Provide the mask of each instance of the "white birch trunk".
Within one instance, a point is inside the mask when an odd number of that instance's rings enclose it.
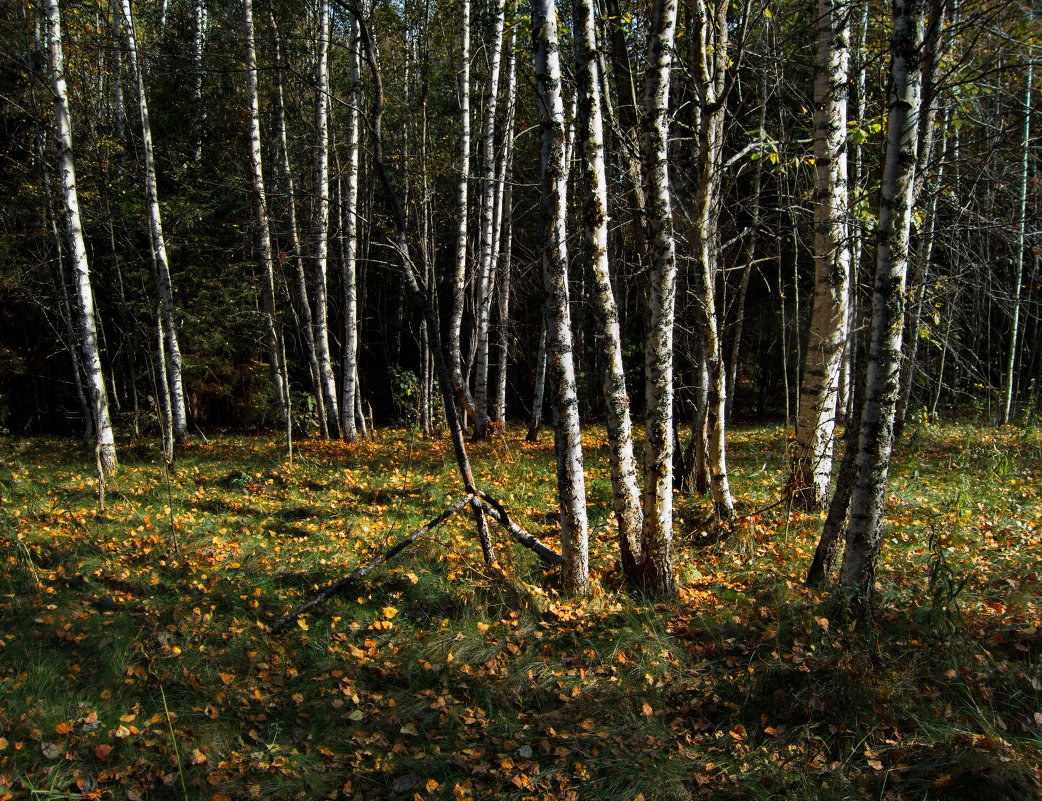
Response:
[[[207,23],[207,11],[204,0],[193,0],[192,82],[191,87],[191,100],[194,117],[193,122],[193,133],[194,161],[197,166],[202,158],[203,131],[205,120],[205,113],[202,100],[204,75],[203,68],[203,58],[205,43]]]
[[[117,468],[117,458],[108,407],[108,400],[99,352],[89,266],[80,217],[73,151],[73,142],[61,31],[59,0],[46,0],[48,58],[51,84],[54,99],[59,149],[58,160],[58,177],[65,208],[65,223],[71,265],[73,271],[81,350],[94,426],[96,453],[104,477],[113,475]]]
[[[487,439],[489,422],[489,341],[494,279],[496,217],[495,212],[497,163],[495,141],[496,120],[504,34],[505,0],[492,0],[492,9],[494,29],[491,44],[488,96],[486,104],[482,140],[482,160],[479,247],[476,282],[476,343],[474,387],[475,422],[474,435],[476,440]]]
[[[700,174],[697,179],[695,204],[696,208],[693,246],[696,265],[692,278],[703,331],[702,341],[707,375],[706,425],[708,432],[708,461],[711,491],[716,514],[723,520],[733,515],[733,503],[727,474],[725,428],[726,424],[726,373],[723,362],[715,293],[718,242],[717,221],[719,211],[724,119],[726,111],[725,87],[726,83],[728,30],[727,13],[730,0],[719,0],[711,16],[704,0],[697,0],[699,17],[696,74],[696,80],[703,109],[700,116],[699,147]]]
[[[796,432],[796,443],[788,492],[803,507],[812,510],[823,510],[828,500],[832,474],[840,379],[848,324],[850,255],[846,221],[848,206],[847,169],[847,100],[851,4],[845,0],[818,0],[818,48],[815,93],[815,292]]]
[[[924,0],[894,0],[894,31],[891,45],[892,69],[886,156],[884,166],[878,233],[878,243],[864,409],[860,429],[856,473],[846,527],[846,544],[840,578],[841,589],[863,612],[871,600],[876,565],[882,540],[882,517],[893,437],[893,426],[898,392],[915,166],[917,162],[917,129],[919,122],[921,83],[920,55],[924,24]]]
[[[261,306],[272,381],[276,404],[284,427],[289,425],[290,417],[286,371],[282,358],[283,351],[277,326],[274,284],[274,270],[267,202],[263,173],[257,67],[252,0],[243,0],[243,18],[246,49],[246,73],[249,108],[249,132],[252,196],[257,223],[257,236],[258,254],[261,265]]]
[[[555,0],[531,0],[532,30],[538,107],[542,131],[542,189],[543,267],[546,296],[545,309],[549,374],[554,391],[555,414],[555,442],[558,456],[557,481],[559,495],[563,565],[563,585],[569,591],[583,593],[588,587],[588,539],[585,488],[569,306],[566,207],[567,170],[565,160],[565,128],[556,4]]]
[[[319,0],[319,32],[316,64],[315,139],[313,162],[313,210],[311,230],[313,239],[314,279],[314,301],[313,318],[314,336],[328,437],[338,438],[340,433],[335,381],[330,354],[328,328],[327,274],[329,217],[329,76],[330,0]]]
[[[513,192],[510,183],[514,149],[514,128],[516,105],[516,30],[512,28],[507,46],[508,53],[506,99],[507,105],[497,186],[498,223],[497,250],[499,257],[499,300],[498,307],[499,325],[497,378],[492,406],[492,419],[505,427],[507,375],[510,335],[510,320],[509,315],[511,288],[512,230]]]
[[[678,8],[676,0],[655,0],[649,36],[641,145],[642,167],[651,273],[649,291],[650,316],[646,344],[645,385],[647,414],[644,471],[641,583],[647,591],[662,596],[674,595],[672,509],[673,477],[672,462],[674,444],[673,421],[673,338],[677,267],[668,164],[668,103]]]
[[[328,436],[319,368],[314,337],[313,319],[306,277],[300,232],[296,212],[296,191],[288,147],[288,139],[282,78],[282,49],[279,39],[276,35],[276,60],[280,63],[276,73],[276,123],[283,176],[286,183],[289,245],[294,267],[295,289],[303,320],[301,327],[305,336],[306,351],[312,383],[312,390],[323,436]],[[272,22],[274,28],[274,16]]]
[[[593,298],[597,321],[596,340],[604,361],[603,381],[614,509],[619,528],[620,551],[624,574],[632,581],[638,581],[637,570],[642,561],[641,540],[643,518],[634,451],[629,399],[625,380],[618,310],[612,285],[608,255],[608,201],[600,72],[597,48],[593,0],[576,0],[573,6],[576,48],[577,108],[577,132],[584,184],[582,202],[584,208],[586,247],[593,274]]]
[[[346,185],[342,194],[344,247],[342,277],[344,328],[342,366],[341,426],[343,438],[349,442],[357,442],[358,436],[354,412],[355,404],[358,345],[357,257],[358,233],[358,191],[360,155],[360,127],[359,110],[361,99],[359,48],[356,24],[352,19],[349,57],[351,61],[350,75],[351,87],[348,99]]]
[[[162,318],[168,358],[167,380],[170,386],[174,439],[181,442],[187,435],[187,419],[182,378],[182,362],[175,318],[172,283],[163,230],[157,187],[157,178],[147,100],[134,27],[131,0],[122,0],[121,5],[123,28],[126,42],[128,61],[138,93],[138,103],[143,143],[145,190],[150,235],[162,308]]]
[[[452,288],[452,305],[450,315],[448,354],[453,386],[463,412],[474,413],[474,403],[469,393],[463,373],[462,324],[466,290],[467,257],[469,214],[469,182],[471,142],[470,77],[471,0],[462,0],[462,41],[460,85],[460,161],[458,191],[458,226]]]
[[[1003,409],[1000,421],[1005,424],[1010,423],[1013,407],[1014,388],[1016,383],[1014,371],[1020,320],[1026,233],[1027,200],[1029,177],[1029,155],[1031,140],[1032,87],[1033,71],[1033,63],[1029,62],[1027,71],[1024,110],[1023,145],[1018,216],[1017,258],[1015,266],[1012,305],[1012,314],[1003,392]]]

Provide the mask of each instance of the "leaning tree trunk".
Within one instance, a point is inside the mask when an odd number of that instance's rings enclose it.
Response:
[[[328,437],[339,438],[340,431],[335,382],[331,361],[328,330],[327,265],[328,259],[329,205],[329,72],[330,0],[319,0],[319,31],[316,67],[315,138],[313,165],[313,190],[314,201],[311,230],[313,239],[314,277],[314,336]]]
[[[342,436],[347,442],[357,442],[358,434],[354,415],[358,348],[358,302],[357,297],[358,195],[360,152],[360,125],[359,110],[361,99],[359,51],[356,24],[352,20],[350,53],[351,65],[349,79],[351,83],[348,105],[347,136],[347,156],[345,184],[341,194],[344,248],[342,272],[343,313],[344,321],[341,368],[342,372],[341,401],[340,411]]]
[[[848,325],[850,256],[846,220],[848,208],[847,166],[847,100],[851,3],[846,0],[818,0],[818,48],[815,93],[815,292],[796,432],[796,449],[792,460],[788,491],[793,500],[808,510],[820,510],[827,504],[832,476],[839,389]]]
[[[75,293],[82,354],[93,420],[98,461],[105,477],[113,474],[117,467],[117,459],[98,344],[89,266],[80,217],[74,161],[70,109],[66,82],[58,0],[46,0],[48,54],[50,75],[54,98],[59,149],[58,160],[58,176],[65,207],[65,221],[71,265],[75,278]]]
[[[531,0],[533,47],[535,59],[536,89],[542,132],[542,233],[548,365],[555,408],[555,441],[558,457],[557,480],[560,508],[564,587],[573,592],[584,593],[588,585],[588,540],[585,488],[569,306],[566,214],[567,165],[565,159],[566,138],[555,0]]]
[[[644,464],[643,516],[640,575],[639,584],[652,595],[669,596],[675,593],[673,561],[672,464],[674,442],[673,421],[673,338],[677,267],[668,164],[668,103],[678,8],[676,0],[655,0],[649,35],[641,144],[642,170],[651,274],[649,290],[650,319],[647,332],[645,369],[646,425]]]
[[[168,381],[170,385],[174,439],[181,442],[187,435],[187,419],[182,377],[182,361],[175,319],[172,283],[162,225],[162,220],[157,187],[157,176],[154,158],[151,128],[143,75],[138,52],[131,5],[131,0],[122,0],[122,22],[126,40],[128,60],[138,92],[138,105],[142,131],[146,204],[150,228],[150,236],[156,269],[162,309],[162,317],[168,357]]]
[[[243,15],[246,50],[246,74],[249,105],[249,135],[252,194],[258,230],[258,254],[261,264],[261,307],[276,405],[284,427],[290,426],[290,417],[287,376],[282,357],[283,351],[277,326],[273,258],[265,187],[263,173],[257,70],[252,0],[243,0]]]
[[[894,31],[891,44],[892,66],[887,147],[882,183],[878,236],[878,243],[864,409],[860,429],[856,474],[848,516],[844,557],[840,575],[840,587],[860,615],[866,612],[871,600],[876,565],[882,540],[882,516],[893,438],[893,426],[898,390],[904,315],[905,291],[917,146],[921,84],[920,51],[924,27],[923,0],[894,0]]]
[[[619,528],[620,555],[624,573],[632,583],[639,582],[637,570],[642,561],[641,538],[643,519],[634,452],[630,407],[625,378],[618,310],[611,281],[608,257],[608,193],[605,166],[601,87],[594,19],[593,0],[576,0],[573,7],[576,42],[576,76],[578,99],[577,133],[583,168],[584,190],[582,198],[585,220],[584,230],[587,253],[593,275],[593,297],[597,323],[596,336],[604,366],[603,381],[614,509]]]

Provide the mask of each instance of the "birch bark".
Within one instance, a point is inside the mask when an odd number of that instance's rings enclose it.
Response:
[[[464,410],[473,413],[474,403],[469,393],[463,373],[462,324],[466,291],[467,256],[469,215],[469,182],[471,142],[470,77],[471,0],[462,0],[462,43],[460,81],[460,154],[459,181],[457,190],[458,204],[458,226],[452,288],[452,301],[448,339],[450,371],[455,394]]]
[[[1030,61],[1026,74],[1026,83],[1024,107],[1023,144],[1019,193],[1017,252],[1014,274],[1012,312],[1003,391],[1003,406],[1001,420],[1003,424],[1010,423],[1012,414],[1015,383],[1014,369],[1015,365],[1020,318],[1024,260],[1026,244],[1027,200],[1029,177],[1029,157],[1031,141],[1032,87],[1033,71],[1033,63]]]
[[[858,443],[857,468],[846,526],[846,544],[839,583],[859,614],[866,611],[871,600],[876,565],[882,540],[881,522],[893,439],[893,425],[898,391],[914,178],[917,157],[921,83],[921,49],[924,25],[924,0],[893,0],[894,30],[891,43],[892,73],[888,119],[887,147],[882,183],[868,366],[865,387],[865,402]]]
[[[850,255],[846,222],[848,207],[847,164],[847,93],[851,4],[845,0],[818,0],[818,44],[815,95],[815,292],[796,432],[796,450],[792,461],[788,491],[793,499],[806,509],[821,510],[828,502],[832,473],[840,378],[848,325]]]
[[[699,145],[699,173],[696,180],[694,240],[693,247],[696,264],[692,279],[696,305],[700,313],[703,332],[702,342],[708,379],[706,409],[710,486],[716,515],[725,520],[734,514],[727,472],[725,435],[726,415],[726,373],[724,369],[715,295],[718,244],[717,221],[719,209],[728,61],[728,0],[718,0],[713,8],[703,0],[697,0],[697,53],[695,69],[696,86],[703,109],[700,116]]]
[[[655,0],[649,35],[641,144],[642,175],[646,209],[646,226],[651,271],[649,293],[650,316],[646,344],[645,385],[647,415],[644,462],[643,516],[640,579],[643,588],[654,595],[667,596],[674,595],[672,509],[672,462],[674,443],[673,420],[673,338],[677,265],[668,169],[668,105],[678,6],[676,0]]]
[[[542,178],[542,232],[548,365],[555,406],[555,442],[558,458],[557,477],[560,511],[564,587],[580,594],[588,587],[588,542],[586,501],[569,305],[566,215],[567,166],[565,161],[566,139],[556,4],[555,0],[530,0],[537,100],[542,132],[541,170]]]
[[[284,427],[290,425],[290,416],[285,364],[282,359],[283,353],[276,318],[273,257],[262,159],[257,65],[252,0],[243,0],[243,19],[246,50],[246,80],[250,114],[248,125],[252,190],[252,197],[257,223],[257,242],[259,259],[261,263],[261,306],[272,381],[277,408]]]
[[[168,358],[167,377],[170,386],[174,439],[181,442],[187,435],[187,420],[182,377],[182,360],[175,318],[172,283],[159,203],[150,119],[142,69],[140,62],[130,0],[122,0],[121,5],[123,30],[126,42],[128,61],[137,88],[139,113],[142,130],[146,203],[151,241],[162,308],[162,318]]]
[[[342,371],[341,422],[342,437],[349,442],[357,442],[358,436],[354,413],[355,403],[358,344],[357,256],[358,234],[358,198],[360,154],[360,127],[359,110],[361,102],[360,61],[357,24],[352,18],[349,56],[351,63],[349,79],[351,83],[347,113],[347,146],[345,187],[342,193],[344,240],[342,279],[344,325],[341,367]]]
[[[482,138],[481,211],[476,299],[476,350],[474,384],[475,419],[474,436],[478,441],[487,438],[489,423],[489,345],[495,254],[495,210],[497,161],[496,156],[495,137],[505,18],[505,0],[492,0],[493,30],[491,45],[488,97],[486,104]]]
[[[339,438],[340,432],[335,382],[331,361],[328,332],[327,266],[328,258],[329,208],[329,72],[330,0],[319,0],[319,31],[316,63],[315,140],[313,160],[313,203],[312,225],[314,272],[314,334],[328,437]]]
[[[108,399],[99,352],[89,265],[81,224],[73,151],[73,139],[62,42],[59,0],[46,0],[48,54],[50,78],[55,107],[59,149],[58,160],[58,177],[65,208],[65,223],[71,265],[73,270],[81,349],[94,425],[95,443],[103,477],[113,475],[117,468],[117,457],[108,407]]]
[[[602,380],[606,409],[606,423],[609,445],[609,457],[615,514],[619,528],[620,551],[624,574],[633,582],[638,582],[637,569],[642,562],[641,537],[643,518],[634,452],[629,399],[625,379],[618,310],[611,280],[608,253],[608,200],[600,72],[596,36],[593,0],[576,0],[573,7],[576,44],[577,132],[583,185],[582,202],[584,210],[585,258],[589,260],[593,276],[593,298],[597,324],[595,335],[604,364]]]
[[[296,211],[296,188],[290,159],[283,87],[282,82],[283,56],[280,38],[276,35],[276,61],[280,64],[275,73],[276,124],[283,177],[286,182],[288,229],[290,256],[294,264],[295,290],[303,321],[301,327],[304,333],[306,352],[312,384],[312,389],[322,433],[328,437],[319,366],[315,344],[313,318],[307,283],[300,233]],[[277,29],[274,16],[271,16],[273,27]]]

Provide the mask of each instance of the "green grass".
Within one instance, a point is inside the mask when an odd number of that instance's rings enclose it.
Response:
[[[827,622],[828,596],[802,586],[820,519],[774,505],[785,473],[785,435],[776,428],[739,429],[729,441],[732,480],[744,518],[726,538],[706,544],[697,526],[709,513],[705,498],[677,498],[678,601],[655,605],[620,591],[606,449],[597,430],[586,436],[594,589],[586,600],[567,599],[529,553],[499,537],[500,557],[509,579],[486,572],[467,517],[452,520],[351,591],[276,636],[268,623],[438,512],[461,492],[448,446],[394,430],[358,446],[304,441],[294,467],[284,465],[279,442],[232,436],[187,444],[168,478],[155,448],[123,448],[123,464],[98,511],[92,463],[74,444],[54,439],[6,439],[0,469],[0,796],[180,799],[179,757],[189,799],[486,798],[581,799],[1020,799],[1038,796],[1042,717],[1040,437],[1037,430],[922,426],[910,432],[893,471],[875,625],[865,631],[840,630]],[[478,479],[533,533],[556,546],[552,438],[531,446],[513,429],[504,438],[472,447]]]

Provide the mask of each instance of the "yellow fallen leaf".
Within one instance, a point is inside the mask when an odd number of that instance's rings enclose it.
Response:
[[[382,608],[382,613],[385,618],[389,620],[393,618],[398,614],[398,610],[396,608],[389,606]]]
[[[309,628],[307,622],[302,618],[297,618],[297,624],[302,630],[307,631]]]

